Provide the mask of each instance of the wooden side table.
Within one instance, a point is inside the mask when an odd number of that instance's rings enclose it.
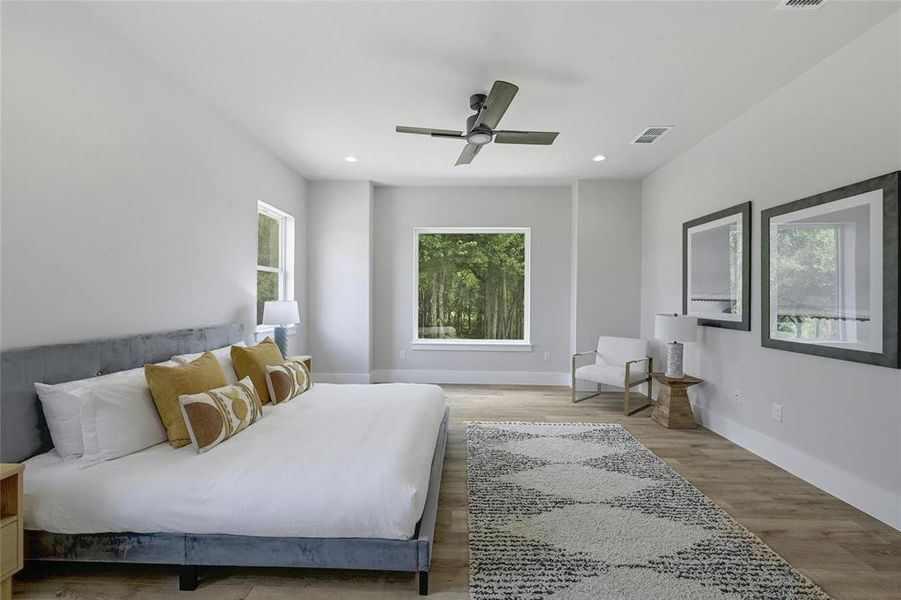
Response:
[[[23,477],[24,465],[15,463],[0,463],[0,599],[7,600],[12,599],[12,576],[24,567],[23,536]]]
[[[697,423],[692,412],[687,392],[688,387],[704,382],[703,380],[687,375],[680,379],[669,378],[662,372],[651,373],[652,378],[659,384],[659,390],[655,406],[651,416],[654,421],[667,428],[697,428]]]
[[[301,362],[307,367],[312,375],[312,356],[308,355],[295,355],[293,356],[288,356],[286,360],[297,362]]]

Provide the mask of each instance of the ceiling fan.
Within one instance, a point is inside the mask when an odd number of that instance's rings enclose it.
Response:
[[[476,112],[467,118],[466,131],[397,126],[395,131],[402,133],[428,135],[432,137],[465,140],[467,143],[454,166],[470,163],[484,145],[491,143],[543,145],[552,145],[559,132],[502,130],[496,129],[519,89],[516,85],[503,81],[495,81],[488,95],[482,94],[473,94],[470,98],[470,108]]]

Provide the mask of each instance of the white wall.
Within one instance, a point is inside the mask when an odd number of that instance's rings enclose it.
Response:
[[[229,322],[243,322],[251,333],[255,315],[256,203],[259,198],[295,216],[298,226],[296,296],[305,307],[305,182],[297,174],[219,116],[183,86],[78,7],[61,3],[2,3],[2,348]],[[304,327],[289,341],[294,352],[304,350]]]
[[[375,230],[374,379],[379,380],[508,383],[566,383],[568,375],[570,300],[570,189],[565,187],[375,187]],[[415,328],[414,227],[472,227],[476,226],[531,227],[531,351],[479,351],[411,350],[410,346]],[[400,350],[406,351],[406,360],[400,360]],[[545,351],[550,353],[549,361],[544,360]]]
[[[575,277],[572,283],[575,317],[574,328],[571,334],[577,351],[593,350],[600,335],[638,337],[640,332],[640,304],[635,300],[641,296],[641,186],[639,182],[625,181],[580,180],[574,184],[573,205],[573,218],[575,241]]]
[[[309,262],[308,267],[310,299],[309,343],[314,355],[314,367],[319,381],[369,383],[372,355],[372,246],[372,213],[373,195],[371,182],[366,181],[309,182],[308,234]]]
[[[643,181],[642,248],[642,334],[653,336],[653,313],[681,309],[681,223],[749,199],[753,202],[752,241],[752,332],[702,328],[702,341],[687,347],[688,371],[708,380],[695,394],[695,409],[706,426],[832,494],[900,529],[901,519],[901,371],[763,348],[760,344],[760,210],[901,168],[901,97],[898,92],[901,75],[901,16],[895,14]],[[769,417],[774,402],[784,405],[783,423]],[[742,390],[743,403],[734,405],[728,398],[732,389]]]

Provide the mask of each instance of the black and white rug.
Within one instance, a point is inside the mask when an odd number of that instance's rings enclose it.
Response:
[[[474,600],[523,598],[641,600],[828,600],[828,596],[618,425],[526,423],[472,423],[467,426],[471,596]]]

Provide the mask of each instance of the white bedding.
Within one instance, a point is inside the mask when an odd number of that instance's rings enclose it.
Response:
[[[198,454],[192,446],[174,450],[167,442],[84,470],[62,459],[53,451],[26,461],[25,494],[25,528],[64,533],[129,532],[160,532],[213,533],[258,536],[411,538],[424,506],[437,434],[445,408],[445,398],[440,386],[410,384],[348,385],[318,384],[299,397],[277,406],[265,405],[263,419],[206,454]]]

